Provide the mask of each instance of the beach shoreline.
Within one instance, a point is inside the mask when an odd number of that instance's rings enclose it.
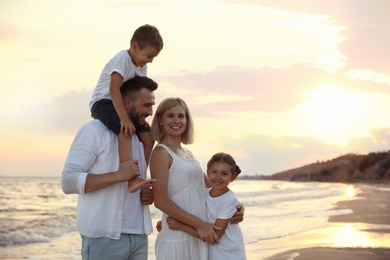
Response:
[[[338,259],[360,259],[354,255],[362,255],[361,259],[389,259],[390,241],[390,185],[347,185],[336,183],[302,183],[270,181],[238,181],[234,183],[235,190],[246,207],[245,219],[240,225],[244,235],[246,251],[248,260],[269,259],[273,260]],[[77,196],[65,196],[59,186],[59,181],[51,179],[10,179],[1,183],[8,200],[2,200],[5,204],[1,224],[5,232],[0,235],[0,240],[8,246],[0,246],[0,260],[30,259],[55,259],[80,260],[81,238],[75,227]],[[149,260],[154,260],[154,244],[157,234],[155,230],[149,237]],[[154,226],[161,217],[161,213],[152,207],[151,212]]]
[[[344,201],[339,201],[336,205],[335,210],[349,209],[353,211],[351,214],[332,216],[329,220],[329,224],[325,227],[299,233],[279,238],[261,241],[251,244],[246,245],[247,258],[251,260],[260,259],[273,260],[292,259],[290,260],[333,259],[352,259],[357,260],[362,259],[390,259],[390,185],[355,185],[357,192],[356,197],[350,200]]]

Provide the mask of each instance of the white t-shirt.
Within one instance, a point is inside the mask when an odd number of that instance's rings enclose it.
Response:
[[[109,172],[117,171],[119,167],[118,140],[117,136],[98,120],[94,120],[82,126],[75,137],[66,160],[62,176],[62,189],[67,194],[78,194],[77,219],[77,227],[80,234],[89,237],[107,237],[113,239],[119,239],[121,233],[138,234],[151,234],[153,231],[151,218],[148,206],[141,204],[140,197],[140,190],[133,193],[128,192],[127,187],[127,182],[118,183],[91,193],[84,194],[87,173],[99,174]],[[138,160],[141,177],[146,179],[146,165],[144,154],[143,146],[135,134],[133,135],[132,144],[133,156],[134,160]]]
[[[107,99],[111,100],[109,89],[111,74],[115,72],[119,73],[123,78],[123,82],[135,77],[136,76],[146,76],[147,68],[147,64],[143,68],[134,65],[129,54],[127,50],[123,50],[118,53],[106,64],[101,73],[99,79],[95,88],[93,92],[92,97],[89,103],[90,110],[95,102],[103,99]]]
[[[240,228],[238,224],[231,224],[229,223],[226,229],[224,235],[220,239],[218,244],[214,245],[209,244],[208,259],[217,260],[241,260],[246,259],[245,248],[244,244],[243,235]],[[209,193],[211,189],[207,189],[207,196],[206,200],[207,208],[207,222],[211,223],[215,223],[216,219],[230,219],[237,210],[236,206],[240,204],[235,195],[233,191],[229,191],[226,193],[218,197],[211,197]]]

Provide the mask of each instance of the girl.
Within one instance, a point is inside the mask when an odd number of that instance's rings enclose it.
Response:
[[[236,210],[236,207],[239,203],[233,191],[228,188],[229,183],[235,180],[241,171],[230,154],[222,153],[216,153],[210,160],[207,165],[207,174],[211,188],[207,188],[207,195],[206,199],[207,209],[207,222],[211,223],[223,229],[219,230],[215,230],[219,238],[219,243],[215,245],[209,245],[208,260],[226,260],[230,259],[235,260],[241,260],[246,259],[245,249],[243,235],[238,224],[230,224],[229,220]],[[199,238],[195,229],[173,218],[169,217],[167,221],[169,228],[175,230],[181,230]]]

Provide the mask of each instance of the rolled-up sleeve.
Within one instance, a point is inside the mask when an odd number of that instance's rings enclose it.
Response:
[[[86,124],[78,131],[72,144],[70,150],[66,159],[64,168],[62,174],[62,181],[61,181],[63,192],[66,194],[85,194],[85,185],[87,176],[91,167],[95,161],[97,156],[99,152],[99,147],[97,147],[99,138],[99,135],[94,127],[91,127],[91,124]]]

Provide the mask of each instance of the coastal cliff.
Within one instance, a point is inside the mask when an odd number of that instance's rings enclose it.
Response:
[[[304,181],[333,182],[360,182],[383,183],[390,183],[390,151],[386,152],[375,152],[364,155],[349,154],[324,162],[318,162],[298,168],[292,169],[267,176],[262,175],[257,179],[268,180]]]

